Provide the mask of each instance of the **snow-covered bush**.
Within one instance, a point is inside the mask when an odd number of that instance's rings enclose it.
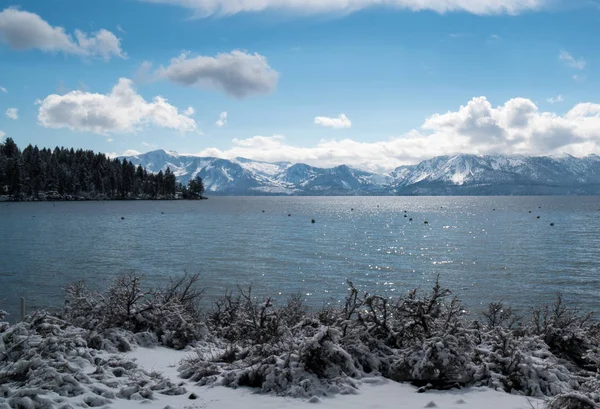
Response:
[[[546,306],[533,310],[530,329],[533,334],[541,336],[555,356],[569,360],[579,367],[597,372],[600,364],[600,323],[592,321],[593,313],[581,313],[577,308],[569,308],[559,294],[557,298],[552,306]]]
[[[251,289],[228,293],[217,301],[207,320],[207,326],[216,339],[218,353],[203,355],[183,363],[180,369],[182,376],[203,384],[216,383],[228,386],[252,386],[262,391],[291,396],[327,395],[335,391],[350,391],[359,384],[362,377],[368,374],[380,374],[388,378],[430,388],[446,388],[473,385],[487,386],[513,393],[535,396],[553,396],[575,391],[599,402],[600,376],[598,362],[600,348],[599,327],[590,317],[571,310],[559,299],[553,308],[543,308],[526,320],[501,303],[491,303],[480,321],[471,319],[461,302],[437,282],[429,292],[421,294],[415,290],[394,299],[361,292],[350,283],[346,300],[339,308],[331,307],[315,312],[308,312],[297,300],[279,307],[272,298],[258,299],[252,296]]]
[[[147,289],[142,286],[142,275],[130,272],[117,278],[104,293],[94,293],[87,288],[84,282],[77,282],[67,288],[67,306],[64,313],[65,319],[80,327],[96,331],[102,335],[104,331],[114,328],[122,329],[137,333],[147,332],[154,333],[161,344],[178,349],[182,349],[194,341],[200,339],[206,332],[197,306],[204,292],[198,286],[199,275],[185,275],[173,281],[167,287],[155,289]]]
[[[88,330],[73,326],[65,321],[42,312],[37,312],[19,323],[0,332],[0,407],[4,405],[13,408],[31,408],[35,409],[59,407],[66,398],[73,398],[85,407],[106,405],[116,398],[129,399],[136,392],[142,399],[152,399],[154,393],[181,394],[186,391],[157,374],[150,374],[137,367],[135,363],[126,359],[121,355],[112,355],[89,347],[86,340],[91,338]]]

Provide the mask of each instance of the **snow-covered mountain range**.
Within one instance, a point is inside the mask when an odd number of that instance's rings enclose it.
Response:
[[[581,158],[566,155],[558,157],[511,155],[468,155],[442,156],[423,161],[416,165],[402,166],[389,173],[380,174],[363,171],[343,165],[331,168],[321,168],[299,163],[279,162],[270,163],[241,158],[232,160],[210,157],[201,157],[158,150],[124,158],[155,173],[170,167],[184,185],[199,173],[203,179],[207,193],[230,195],[516,195],[539,194],[600,194],[600,156],[592,155]]]

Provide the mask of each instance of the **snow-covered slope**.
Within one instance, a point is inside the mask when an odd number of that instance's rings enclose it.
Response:
[[[552,157],[537,157],[518,155],[461,155],[436,157],[414,165],[397,167],[391,174],[374,174],[343,165],[332,168],[321,168],[299,163],[280,162],[270,163],[241,158],[231,160],[209,157],[201,157],[159,150],[125,158],[154,172],[170,167],[181,182],[185,184],[198,174],[203,178],[207,192],[214,194],[247,195],[411,195],[445,195],[468,194],[495,195],[504,194],[600,194],[600,156],[594,155],[578,158],[568,155]]]
[[[344,165],[329,169],[313,167],[305,164],[293,164],[286,162],[269,163],[242,158],[231,160],[217,158],[180,155],[160,150],[125,158],[128,160],[153,172],[164,171],[168,166],[174,172],[180,182],[185,184],[198,174],[203,178],[207,192],[215,194],[238,194],[261,195],[269,194],[300,195],[304,194],[323,195],[344,195],[384,193],[385,186],[380,183],[383,178],[379,175],[350,168]]]
[[[397,194],[574,194],[579,193],[583,194],[600,193],[600,157],[593,155],[581,158],[566,155],[559,157],[535,157],[519,155],[508,156],[504,155],[458,155],[454,156],[443,156],[424,161],[416,165],[399,167],[391,174],[395,181],[392,190]]]

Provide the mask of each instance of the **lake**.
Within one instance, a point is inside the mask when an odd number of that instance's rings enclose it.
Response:
[[[490,301],[504,300],[507,304],[523,309],[553,300],[558,292],[585,309],[600,310],[600,197],[213,197],[205,201],[137,201],[0,203],[0,308],[9,311],[13,322],[18,313],[19,296],[25,297],[28,309],[63,305],[65,285],[83,278],[92,288],[101,289],[117,275],[131,269],[145,274],[147,285],[160,285],[184,271],[200,273],[207,292],[206,303],[238,284],[252,284],[255,292],[283,298],[300,291],[312,306],[341,300],[346,292],[348,279],[361,288],[392,296],[414,288],[429,289],[439,273],[442,283],[462,299],[471,310],[480,310]]]

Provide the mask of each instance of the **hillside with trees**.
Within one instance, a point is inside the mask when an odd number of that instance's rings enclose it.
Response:
[[[170,168],[153,173],[124,159],[110,158],[104,154],[87,150],[59,147],[52,149],[45,148],[41,149],[30,144],[21,151],[13,139],[7,138],[0,146],[0,200],[22,201],[27,200],[128,200],[151,199],[203,199],[204,187],[202,179],[198,176],[190,181],[187,186],[180,184]]]

